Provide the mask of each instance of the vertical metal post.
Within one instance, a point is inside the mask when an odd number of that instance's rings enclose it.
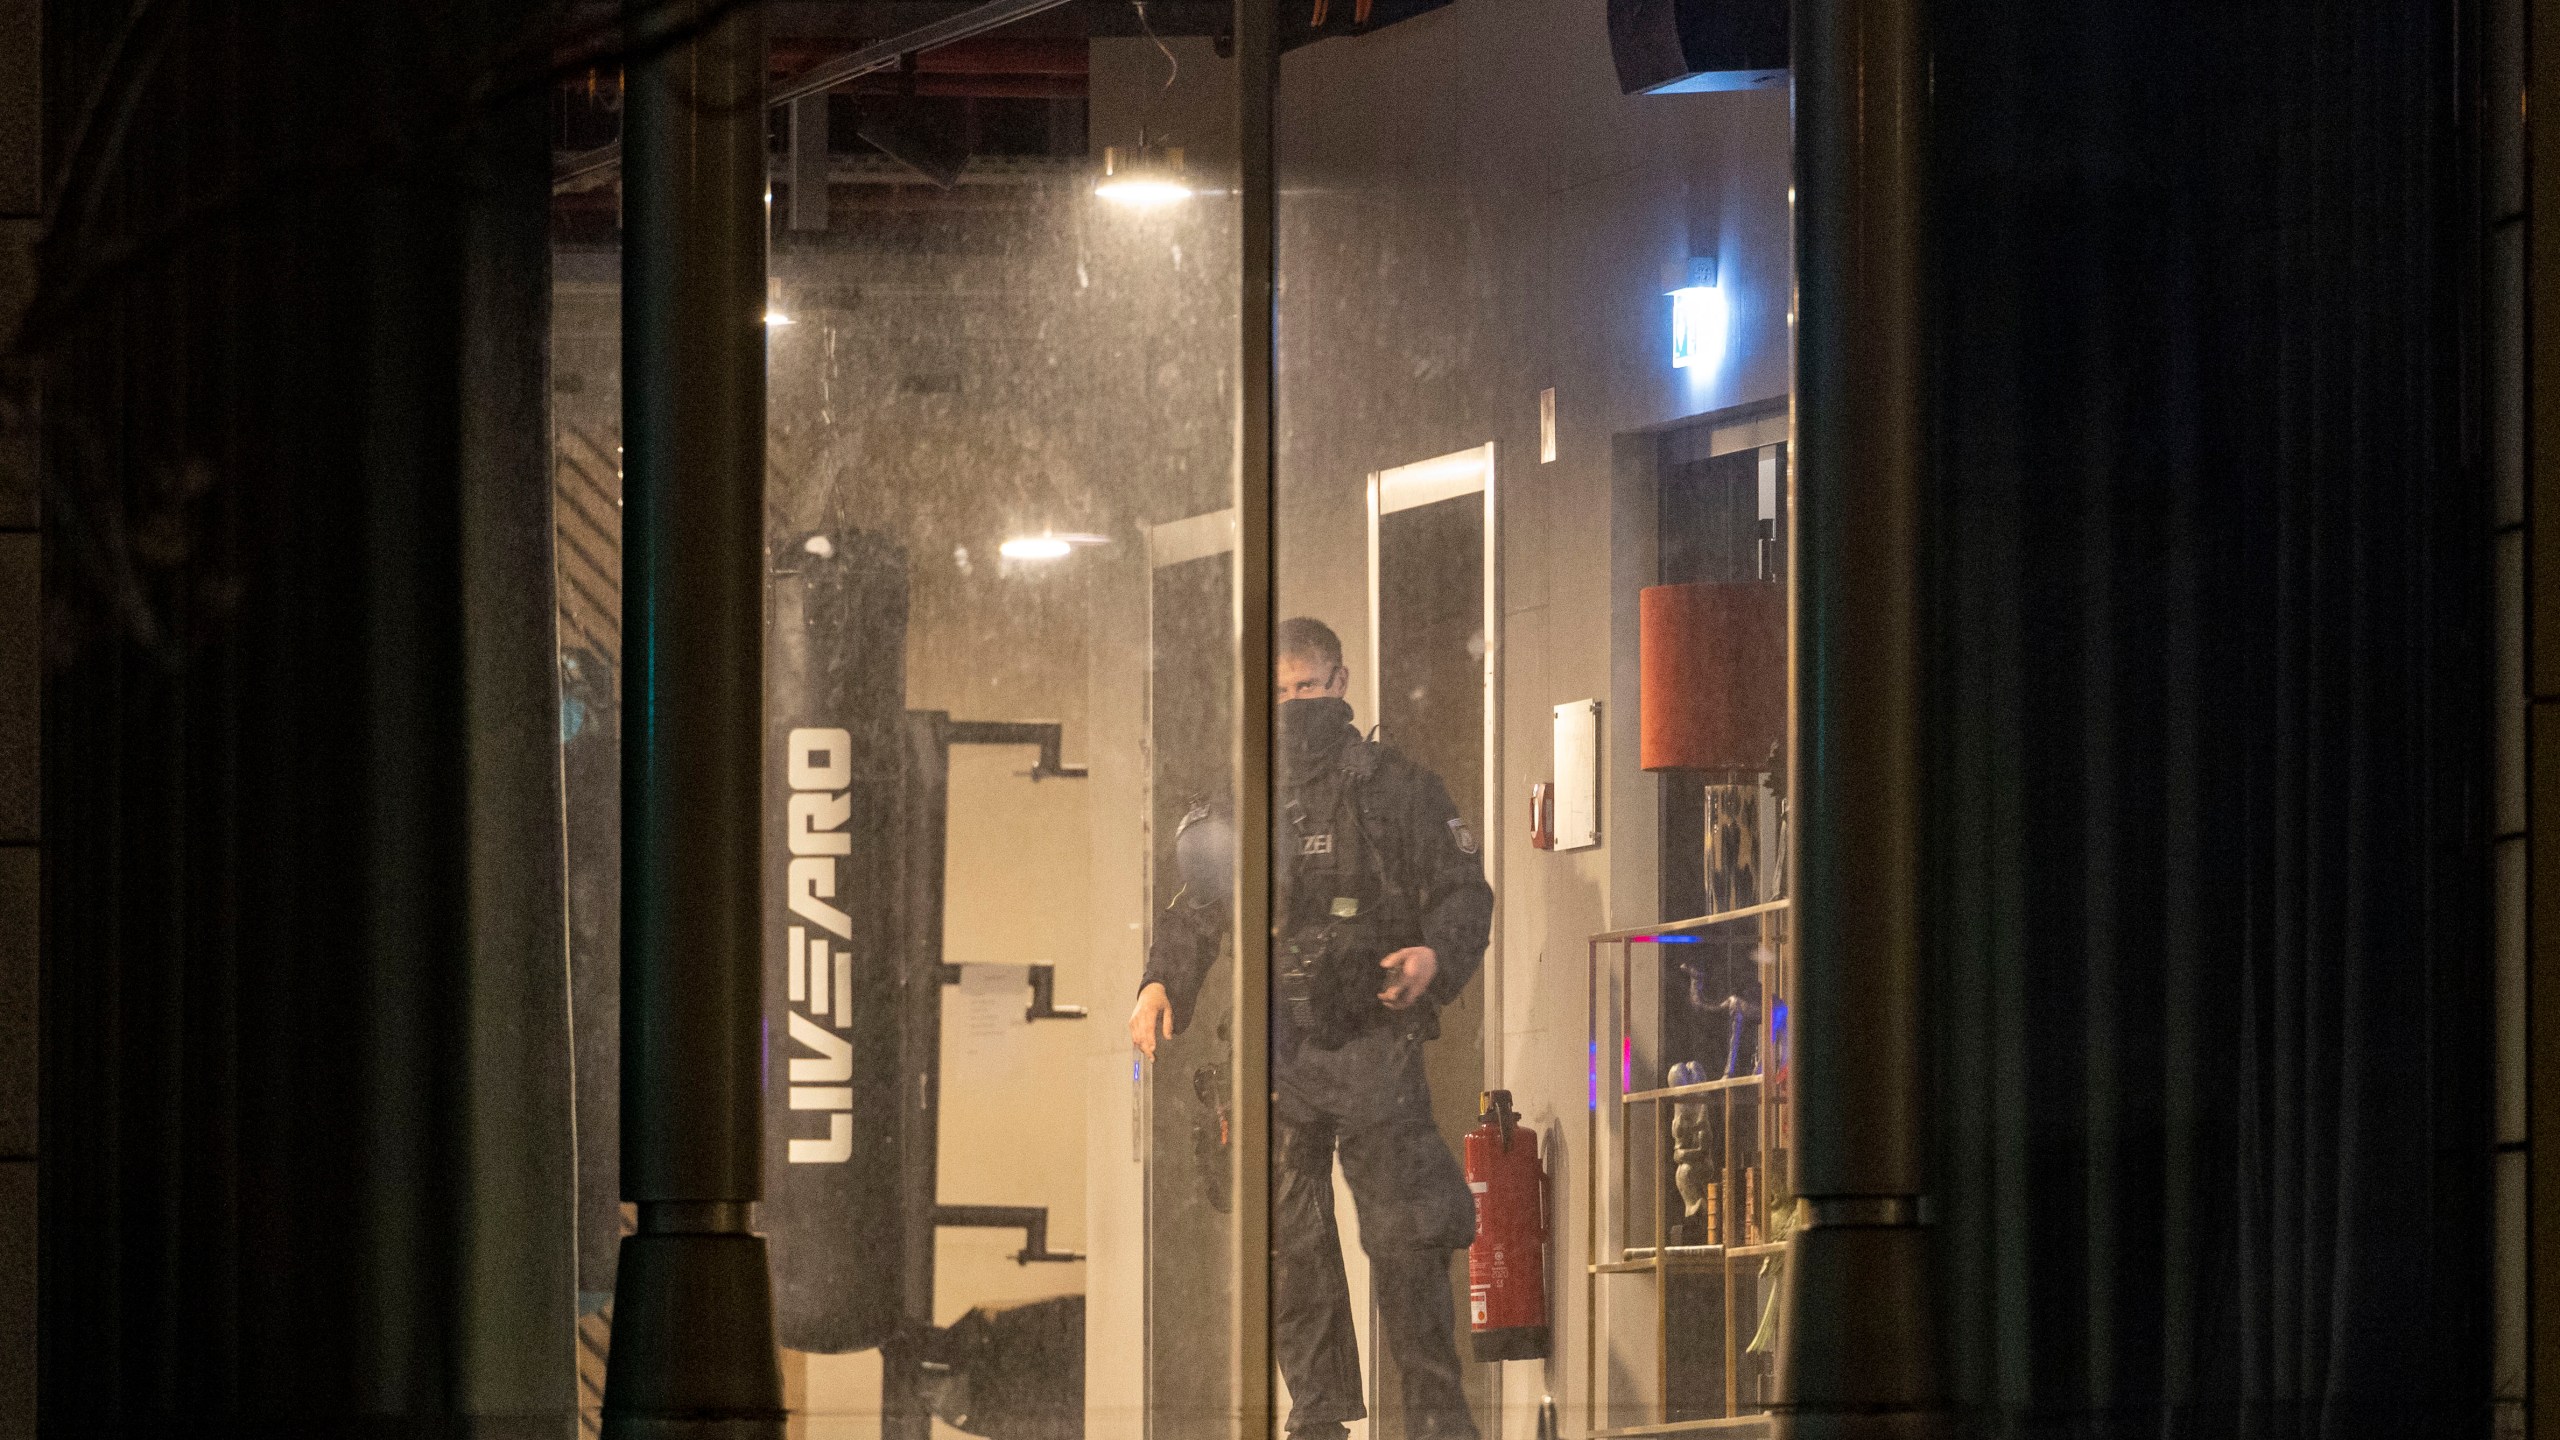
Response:
[[[1924,471],[1923,146],[1927,85],[1918,0],[1802,0],[1795,6],[1797,335],[1794,639],[1797,967],[1792,1110],[1797,1217],[1784,1274],[1777,1428],[1784,1437],[1900,1437],[1933,1433],[1942,1402],[1931,1336],[1929,1256],[1921,1220],[1927,1116],[1920,941],[1920,492]]]
[[[1233,1138],[1235,1243],[1233,1391],[1239,1440],[1268,1440],[1278,1420],[1270,1337],[1272,1264],[1269,1003],[1273,861],[1271,848],[1274,763],[1272,674],[1276,592],[1274,556],[1276,513],[1276,93],[1279,77],[1276,0],[1235,0],[1235,38],[1238,80],[1240,346],[1237,478],[1236,854],[1233,1024],[1237,1104]]]
[[[779,1437],[783,1418],[766,1247],[749,1225],[761,1188],[760,776],[765,366],[765,60],[760,6],[631,0],[634,51],[625,118],[623,300],[625,648],[623,786],[621,1165],[623,1196],[637,1207],[637,1231],[623,1240],[604,1408],[605,1434],[618,1437]]]
[[[1600,1147],[1603,1129],[1599,1116],[1599,1070],[1598,1039],[1602,1026],[1600,941],[1592,940],[1587,947],[1586,1008],[1587,1113],[1584,1151],[1589,1178],[1583,1190],[1585,1255],[1586,1259],[1582,1329],[1584,1340],[1583,1398],[1586,1431],[1598,1430],[1605,1423],[1599,1400],[1600,1311],[1598,1269],[1603,1253],[1603,1174]],[[1624,1194],[1623,1166],[1618,1193]]]

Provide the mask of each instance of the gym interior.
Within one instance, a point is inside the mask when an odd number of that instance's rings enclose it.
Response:
[[[1181,890],[1173,846],[1190,811],[1230,803],[1238,767],[1238,604],[1239,304],[1244,220],[1236,63],[1222,8],[1118,4],[1057,7],[773,106],[769,204],[766,731],[767,1198],[787,1402],[808,1437],[1225,1435],[1233,1411],[1235,1058],[1230,960],[1221,960],[1187,1029],[1145,1062],[1124,1033],[1156,916]],[[1286,19],[1276,104],[1276,470],[1269,534],[1278,614],[1319,617],[1341,636],[1356,723],[1442,777],[1497,894],[1490,949],[1425,1050],[1437,1121],[1455,1151],[1498,1089],[1540,1145],[1541,1354],[1467,1363],[1477,1424],[1487,1437],[1752,1423],[1768,1404],[1781,1176],[1792,158],[1782,9],[1777,53],[1651,62],[1605,0],[1336,5]],[[621,349],[615,172],[565,164],[554,213],[553,421],[578,1091],[581,1331],[586,1403],[600,1403],[614,1291]],[[825,32],[837,6],[781,7],[769,35],[774,94],[880,35]],[[1337,1203],[1376,1440],[1404,1434],[1393,1363],[1373,1333],[1354,1206]],[[615,133],[610,77],[562,100],[564,155]],[[1452,1258],[1461,1354],[1471,1342],[1466,1252]]]

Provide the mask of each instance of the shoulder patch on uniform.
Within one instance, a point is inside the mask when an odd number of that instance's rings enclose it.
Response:
[[[1476,839],[1462,818],[1453,817],[1446,822],[1457,847],[1463,854],[1475,855],[1479,848]]]

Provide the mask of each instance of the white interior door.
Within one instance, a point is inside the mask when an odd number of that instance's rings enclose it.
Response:
[[[1381,738],[1441,778],[1479,842],[1489,878],[1498,878],[1500,758],[1498,539],[1495,446],[1489,443],[1372,473],[1368,486],[1368,688]],[[1487,950],[1479,981],[1441,1014],[1442,1035],[1424,1051],[1438,1128],[1455,1151],[1475,1122],[1479,1088],[1500,1084],[1500,1045],[1488,1043],[1487,1016],[1500,1014],[1501,957],[1497,946]],[[1404,1440],[1394,1360],[1366,1349],[1374,1440]],[[1479,1427],[1491,1435],[1493,1367],[1467,1366]],[[1461,1358],[1468,1356],[1463,1254],[1451,1262]],[[1357,1293],[1366,1295],[1364,1259]]]

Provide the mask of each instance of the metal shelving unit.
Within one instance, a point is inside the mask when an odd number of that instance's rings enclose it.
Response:
[[[1786,1175],[1785,952],[1786,899],[1712,915],[1589,936],[1591,1063],[1586,1202],[1585,1440],[1709,1433],[1765,1434],[1770,1423],[1760,1394],[1745,1394],[1742,1380],[1748,1335],[1761,1319],[1761,1264],[1786,1248],[1774,1227],[1771,1178]],[[1681,1084],[1638,1084],[1637,947],[1654,948],[1648,977],[1661,995],[1663,946],[1749,942],[1755,962],[1758,1017],[1748,1070]],[[1645,1423],[1607,1425],[1620,1406],[1603,1388],[1602,1354],[1609,1320],[1625,1312],[1627,1277],[1649,1277],[1655,1386]],[[1705,1280],[1722,1323],[1673,1333],[1675,1276]],[[1721,1395],[1675,1397],[1675,1375],[1707,1358],[1721,1377]],[[1681,1191],[1675,1156],[1690,1154],[1699,1202],[1695,1216]],[[1648,1077],[1666,1070],[1659,1013],[1644,1058]]]

